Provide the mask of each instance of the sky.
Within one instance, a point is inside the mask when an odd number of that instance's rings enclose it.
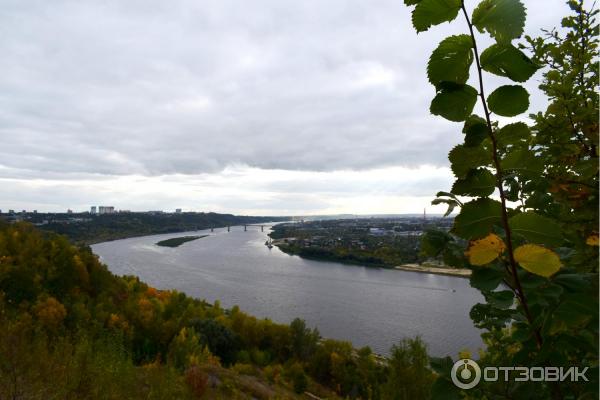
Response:
[[[210,211],[252,215],[377,214],[444,212],[443,207],[429,205],[438,190],[449,190],[453,180],[447,159],[448,150],[462,141],[461,125],[429,114],[429,103],[436,92],[427,80],[425,69],[430,53],[444,37],[467,30],[462,18],[417,35],[411,25],[410,11],[401,0],[250,0],[118,0],[0,0],[0,210],[20,209],[56,212],[89,210],[91,205],[111,205],[123,210]],[[568,7],[560,0],[524,0],[528,13],[526,33],[535,36],[544,28],[558,26]],[[531,94],[530,112],[544,109],[547,101],[537,88],[541,76],[538,72],[526,85]],[[490,89],[507,81],[486,74],[485,83]],[[486,35],[477,36],[484,46],[491,43]],[[465,2],[471,10],[476,2]]]

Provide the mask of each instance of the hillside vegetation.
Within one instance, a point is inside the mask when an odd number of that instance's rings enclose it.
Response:
[[[297,318],[289,325],[277,324],[267,319],[261,320],[241,312],[237,307],[227,310],[175,291],[160,291],[131,276],[116,277],[86,247],[74,247],[65,237],[39,231],[28,223],[4,224],[0,223],[0,375],[0,399],[188,399],[303,398],[305,390],[321,398],[426,399],[433,378],[424,345],[420,340],[408,340],[393,348],[390,363],[375,356],[369,348],[354,349],[350,343],[320,338],[317,329],[309,329]]]

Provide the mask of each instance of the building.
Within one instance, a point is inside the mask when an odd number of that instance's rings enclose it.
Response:
[[[97,207],[95,206],[91,206],[90,213],[92,214],[96,214],[97,212]]]
[[[73,210],[69,209],[67,210],[67,214],[73,214]]]
[[[111,214],[115,212],[115,210],[114,206],[99,206],[98,209],[98,213],[101,214]]]
[[[175,213],[179,214],[182,213],[182,209],[181,208],[177,208],[175,211]]]

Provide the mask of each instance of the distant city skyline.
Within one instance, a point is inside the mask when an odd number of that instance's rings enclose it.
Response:
[[[417,36],[411,25],[410,9],[397,0],[304,2],[278,0],[198,2],[192,0],[103,2],[77,2],[61,0],[50,2],[6,2],[1,13],[0,62],[0,209],[23,208],[42,211],[89,210],[90,205],[110,204],[134,211],[159,209],[221,212],[242,215],[275,215],[420,213],[424,207],[441,214],[445,207],[429,205],[438,190],[450,190],[452,179],[446,153],[462,139],[461,126],[430,115],[428,109],[434,90],[425,77],[429,54],[445,36],[465,32],[465,23],[443,24]],[[541,1],[525,0],[528,11],[526,33],[533,36],[558,25],[568,9],[562,0]],[[538,89],[540,72],[525,85],[531,94],[531,113],[545,108],[546,102]],[[506,80],[486,75],[486,85],[495,86]],[[482,47],[491,42],[480,34]],[[471,10],[475,1],[465,2]]]

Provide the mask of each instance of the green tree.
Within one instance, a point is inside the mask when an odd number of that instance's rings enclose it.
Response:
[[[383,398],[387,400],[397,400],[426,399],[430,398],[431,385],[433,384],[434,376],[429,367],[429,358],[427,354],[426,347],[422,340],[418,337],[415,339],[405,339],[400,344],[393,346],[391,355],[389,361],[387,381],[383,387]]]

